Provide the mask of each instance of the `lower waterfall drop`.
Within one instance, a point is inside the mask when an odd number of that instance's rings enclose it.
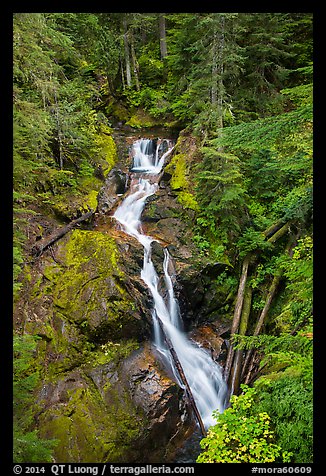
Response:
[[[163,168],[165,158],[174,150],[169,142],[165,153],[162,141],[151,141],[147,139],[140,139],[134,143],[132,148],[133,162],[130,192],[117,209],[113,216],[122,226],[124,232],[136,238],[142,245],[144,249],[143,267],[141,271],[141,277],[149,289],[153,298],[154,306],[152,310],[154,329],[154,343],[158,351],[171,368],[179,386],[184,387],[169,351],[164,341],[158,320],[164,325],[164,331],[171,342],[180,362],[205,428],[217,424],[211,413],[216,409],[220,412],[224,411],[227,392],[227,386],[223,379],[221,367],[211,357],[208,352],[189,339],[182,329],[182,322],[178,302],[174,293],[173,281],[170,270],[171,264],[171,258],[167,248],[164,248],[164,260],[163,264],[164,278],[167,294],[167,303],[158,289],[159,279],[151,257],[151,244],[155,239],[144,234],[141,227],[141,215],[148,197],[154,194],[158,188],[155,178]],[[148,177],[150,173],[153,177],[152,183]],[[161,157],[158,150],[160,146]]]

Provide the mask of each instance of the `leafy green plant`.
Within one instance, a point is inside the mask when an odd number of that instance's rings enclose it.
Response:
[[[245,257],[248,253],[253,252],[269,250],[271,248],[271,244],[265,240],[267,239],[262,232],[256,231],[250,227],[245,230],[241,236],[238,241],[238,248],[240,252],[240,257]]]
[[[243,385],[241,386],[243,393],[239,396],[232,395],[230,403],[232,405],[221,414],[216,411],[213,414],[217,421],[216,425],[209,428],[206,438],[202,439],[200,445],[204,451],[197,458],[197,463],[240,463],[244,462],[255,463],[286,462],[290,461],[291,453],[282,450],[281,446],[275,443],[274,432],[271,427],[271,420],[269,415],[264,411],[257,411],[255,404],[257,393],[255,389]]]

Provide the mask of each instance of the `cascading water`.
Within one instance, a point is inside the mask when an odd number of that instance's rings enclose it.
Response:
[[[227,388],[222,376],[221,368],[211,357],[207,351],[188,339],[182,328],[182,322],[178,302],[175,297],[171,270],[172,266],[171,257],[166,247],[164,251],[164,259],[163,268],[167,297],[166,302],[159,291],[159,278],[151,258],[151,243],[156,240],[142,232],[140,218],[147,198],[155,193],[158,188],[155,178],[151,181],[143,176],[149,174],[158,175],[162,168],[167,155],[171,153],[173,147],[167,147],[166,152],[162,154],[167,143],[163,141],[152,141],[148,139],[140,139],[133,144],[132,152],[133,160],[132,172],[139,172],[132,177],[130,194],[126,197],[117,209],[114,216],[121,225],[126,233],[136,238],[144,246],[144,259],[141,277],[148,287],[152,295],[154,304],[152,311],[154,330],[154,342],[157,349],[172,370],[180,386],[184,386],[179,376],[173,360],[163,338],[158,319],[163,323],[165,333],[170,340],[181,364],[203,422],[206,428],[217,423],[212,416],[212,411],[218,409],[220,413],[224,410]]]
[[[137,172],[158,174],[161,170],[163,166],[166,155],[169,151],[168,150],[160,156],[160,152],[164,151],[165,141],[146,139],[140,139],[133,144],[132,149],[132,154],[133,162],[132,171]]]

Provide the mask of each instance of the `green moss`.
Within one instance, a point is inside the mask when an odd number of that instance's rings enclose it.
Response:
[[[183,189],[188,187],[188,182],[186,176],[186,158],[184,154],[175,154],[170,163],[166,166],[165,171],[172,175],[170,183],[172,190],[178,190]]]
[[[190,183],[188,177],[189,172],[188,170],[188,166],[185,154],[179,153],[174,156],[169,164],[165,167],[165,171],[171,175],[170,185],[172,189],[177,192],[177,198],[179,202],[183,207],[196,211],[200,208],[199,207],[194,195],[190,191]]]
[[[48,355],[57,356],[49,366],[48,371],[53,376],[85,363],[95,362],[99,364],[122,358],[138,346],[135,341],[125,339],[130,335],[139,335],[137,311],[124,286],[124,276],[119,267],[118,252],[114,240],[106,234],[92,231],[74,230],[62,241],[56,257],[64,264],[62,266],[50,259],[35,282],[31,294],[31,304],[35,310],[32,319],[26,321],[25,332],[41,335],[46,341],[46,347],[40,350],[40,360],[48,360]],[[53,305],[49,304],[48,309],[44,308],[43,303],[53,299]],[[99,345],[106,345],[104,351]]]
[[[65,264],[68,266],[74,266],[78,268],[82,263],[88,262],[92,258],[96,259],[97,269],[99,273],[117,269],[118,253],[114,239],[107,234],[95,231],[81,230],[74,229],[71,234],[64,248],[65,258]]]
[[[153,202],[150,202],[146,207],[146,214],[149,218],[153,218],[155,216],[157,209],[157,204]]]
[[[60,463],[68,461],[79,462],[123,462],[125,453],[132,447],[132,443],[140,434],[142,422],[131,402],[130,397],[126,393],[118,394],[114,389],[110,389],[110,405],[106,404],[95,387],[88,386],[67,390],[64,404],[59,406],[50,408],[41,418],[41,434],[44,438],[51,435],[61,442],[54,451],[55,460]]]
[[[115,342],[109,341],[97,347],[97,349],[89,353],[85,361],[85,365],[94,367],[112,362],[117,362],[125,358],[134,350],[139,349],[139,344],[133,339],[128,339]]]
[[[119,338],[126,335],[127,329],[137,331],[132,302],[124,286],[124,276],[118,265],[118,253],[114,240],[105,233],[91,231],[73,230],[64,250],[62,250],[63,258],[67,266],[63,271],[53,291],[53,303],[70,322],[74,322],[92,341],[105,342],[109,335],[114,339]]]
[[[160,125],[160,122],[159,122],[152,116],[147,112],[140,108],[137,108],[136,113],[132,115],[128,121],[127,120],[126,124],[132,127],[137,129],[154,127]]]
[[[62,268],[56,262],[52,261],[47,265],[45,266],[43,271],[43,275],[46,279],[52,283],[54,283],[56,282],[58,278]]]
[[[27,264],[24,264],[23,271],[23,276],[25,280],[29,283],[33,282],[32,281],[31,267]]]
[[[117,148],[114,140],[111,134],[112,132],[111,128],[102,124],[101,129],[95,141],[98,148],[99,154],[98,158],[105,176],[112,168],[115,164],[118,158],[117,153]]]
[[[112,116],[118,120],[118,121],[125,122],[130,118],[130,114],[127,108],[125,107],[121,104],[117,102],[112,101],[106,105],[105,111],[108,116]]]
[[[93,190],[87,195],[86,199],[85,204],[90,208],[95,211],[97,208],[97,200],[98,192],[97,190]]]
[[[88,211],[89,207],[95,210],[97,206],[96,196],[103,183],[99,178],[92,176],[84,176],[79,178],[78,184],[78,188],[73,191],[69,189],[60,192],[55,195],[49,192],[45,193],[40,193],[37,195],[47,213],[55,216],[60,219],[69,220],[77,218],[80,214]]]
[[[192,193],[188,192],[180,191],[178,194],[178,200],[184,208],[187,208],[192,210],[197,211],[199,210],[199,206],[197,201],[196,201],[195,197]]]

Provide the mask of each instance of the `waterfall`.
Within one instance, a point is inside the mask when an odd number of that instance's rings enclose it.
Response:
[[[133,143],[131,154],[132,153],[133,162],[132,167],[132,172],[151,173],[158,174],[161,170],[163,166],[166,155],[170,153],[169,147],[165,153],[159,155],[164,149],[164,145],[166,142],[159,139],[156,141],[149,139],[140,139]]]
[[[148,197],[154,194],[158,188],[156,181],[142,176],[150,173],[156,175],[161,171],[165,159],[171,152],[173,148],[170,144],[160,140],[140,139],[133,144],[132,151],[133,165],[131,170],[140,174],[133,176],[130,193],[122,202],[115,212],[114,217],[122,226],[123,230],[128,234],[136,238],[142,245],[144,249],[143,267],[141,271],[141,277],[150,290],[154,304],[152,312],[154,331],[154,343],[158,351],[172,370],[179,385],[183,387],[172,358],[163,338],[158,319],[163,323],[165,332],[170,340],[181,364],[203,422],[206,428],[217,423],[212,416],[212,411],[218,409],[220,413],[224,410],[227,387],[223,379],[221,368],[211,357],[208,352],[189,339],[183,331],[182,321],[178,302],[175,296],[171,271],[172,265],[171,256],[165,247],[163,264],[164,278],[167,294],[166,301],[159,290],[159,279],[151,257],[151,244],[155,239],[144,234],[141,227],[141,215]],[[166,152],[162,153],[166,144],[168,146]]]

